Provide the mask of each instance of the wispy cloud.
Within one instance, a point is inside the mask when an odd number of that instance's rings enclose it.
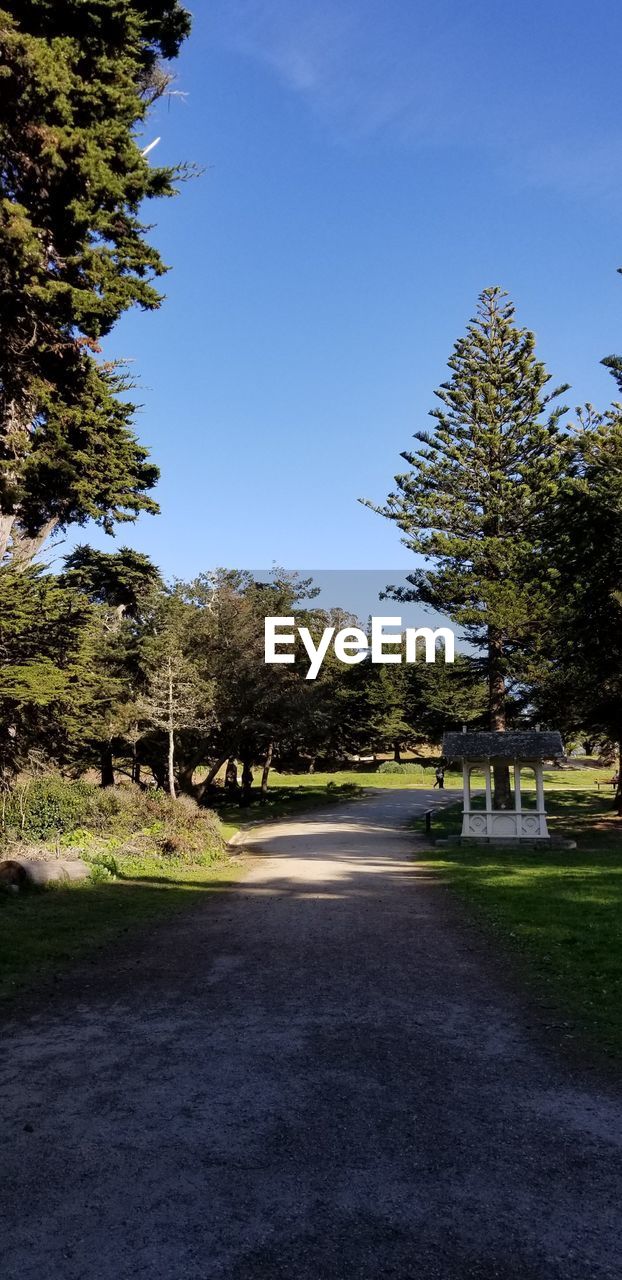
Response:
[[[439,9],[456,8],[444,0],[437,0],[434,21],[425,18],[423,5],[414,25],[411,12],[407,34],[402,30],[403,0],[314,0],[307,4],[297,0],[215,0],[211,25],[214,37],[229,48],[268,65],[291,89],[304,95],[310,107],[341,133],[357,136],[373,134],[392,127],[425,133],[435,130],[435,121],[442,121],[446,129],[451,103],[444,84],[435,75],[449,31],[438,28]],[[453,19],[452,30],[456,33],[463,25],[461,19]]]
[[[580,32],[546,23],[541,5],[529,0],[507,9],[495,0],[436,0],[433,4],[412,0],[211,0],[211,39],[270,68],[341,140],[387,138],[406,145],[459,146],[484,153],[523,182],[553,186],[573,194],[613,193],[622,149],[622,128],[616,127],[617,111],[602,90],[607,78],[596,57],[591,63],[600,97],[585,70]],[[600,116],[593,103],[601,102]]]

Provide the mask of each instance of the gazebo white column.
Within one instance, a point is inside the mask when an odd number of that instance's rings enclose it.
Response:
[[[483,765],[485,779],[486,801],[486,810],[487,814],[492,813],[493,803],[491,779],[491,770],[490,761],[486,760]]]
[[[466,814],[470,813],[471,809],[470,780],[470,768],[469,763],[465,760],[463,760],[463,813]]]
[[[521,765],[519,761],[515,759],[513,768],[514,778],[515,802],[515,809],[519,814],[522,808],[521,785]]]
[[[546,819],[544,791],[543,766],[542,761],[535,761],[533,764],[536,786],[536,808],[538,817],[539,837],[548,837],[548,829]]]

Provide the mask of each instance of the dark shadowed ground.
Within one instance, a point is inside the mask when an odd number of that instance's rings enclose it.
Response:
[[[4,1029],[1,1107],[0,1251],[2,1280],[342,1280],[583,1280],[621,1276],[622,1105],[582,1069],[557,1062],[476,937],[455,918],[443,891],[411,860],[412,838],[402,824],[431,802],[430,792],[394,791],[251,833],[255,857],[247,878],[201,908],[174,919],[60,984],[53,1006],[36,1008]]]

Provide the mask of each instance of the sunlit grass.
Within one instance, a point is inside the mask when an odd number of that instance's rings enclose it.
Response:
[[[326,787],[331,783],[336,786],[350,784],[365,788],[387,788],[434,787],[436,765],[415,765],[416,771],[402,774],[384,773],[373,770],[344,770],[303,774],[280,774],[275,771],[270,774],[269,788],[291,788],[296,789]],[[589,767],[577,769],[546,769],[545,774],[545,783],[548,788],[600,790],[604,794],[612,794],[610,778],[615,770]],[[456,766],[446,769],[445,782],[447,788],[462,788],[462,770]],[[522,785],[525,791],[533,790],[535,786],[533,778],[526,773]],[[484,785],[484,775],[476,771],[472,774],[474,783]],[[408,761],[409,766],[414,762]]]
[[[196,904],[242,875],[243,865],[226,857],[215,858],[210,865],[188,865],[161,858],[119,858],[120,877],[95,883],[90,881],[14,895],[0,894],[0,999],[5,999],[41,976],[49,978],[70,964],[96,952],[119,937],[169,916],[180,909]]]
[[[550,830],[578,840],[575,850],[552,847],[521,849],[508,845],[494,847],[467,842],[419,854],[467,903],[474,915],[493,931],[499,943],[515,953],[524,965],[525,980],[541,995],[545,995],[573,1024],[567,1029],[567,1038],[583,1037],[609,1055],[622,1057],[622,824],[612,810],[611,799],[591,791],[549,790],[547,802]],[[434,816],[434,835],[449,838],[460,831],[460,805]]]

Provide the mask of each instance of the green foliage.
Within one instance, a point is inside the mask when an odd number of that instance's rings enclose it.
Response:
[[[116,860],[110,855],[105,854],[96,856],[92,859],[91,864],[90,878],[93,883],[99,883],[118,878],[119,870]]]
[[[559,719],[567,731],[587,730],[590,735],[622,744],[622,405],[616,404],[602,415],[589,408],[582,416],[571,437],[573,452],[572,465],[549,523],[549,559],[555,567],[557,584],[555,608],[552,613],[547,638],[549,666],[534,695],[539,714],[548,719]],[[618,801],[622,812],[622,782]]]
[[[378,767],[377,774],[401,774],[405,775],[412,774],[418,774],[421,770],[421,765],[415,763],[391,761],[385,761]]]
[[[5,813],[5,823],[9,832],[20,832],[23,836],[33,839],[45,839],[75,831],[79,827],[103,828],[117,806],[116,798],[83,782],[69,782],[54,775],[34,780],[13,788],[8,797]]]
[[[619,925],[622,902],[622,847],[614,816],[606,816],[607,802],[603,795],[561,788],[546,795],[551,829],[577,840],[578,848],[573,851],[546,848],[534,855],[517,849],[500,851],[470,842],[440,850],[418,853],[444,882],[464,899],[481,924],[491,930],[496,946],[512,952],[512,964],[519,964],[526,987],[559,1011],[566,1035],[566,1047],[583,1040],[594,1054],[622,1056],[622,936]],[[434,828],[451,836],[460,830],[459,812],[446,810],[434,818]]]
[[[61,581],[85,594],[94,603],[118,612],[120,616],[136,617],[156,589],[163,587],[159,571],[147,556],[125,546],[113,553],[105,553],[81,544],[65,560],[65,569]]]
[[[109,529],[113,521],[132,518],[141,510],[156,510],[147,494],[158,474],[130,430],[133,408],[122,398],[129,385],[113,366],[97,363],[100,340],[130,306],[154,310],[162,300],[153,282],[166,270],[157,251],[148,243],[139,210],[145,200],[174,194],[176,173],[169,168],[153,167],[142,154],[140,133],[150,105],[168,83],[158,59],[174,57],[189,28],[189,15],[176,0],[161,0],[146,7],[131,0],[102,0],[90,5],[77,0],[2,0],[0,27],[0,290],[4,301],[0,318],[0,551],[28,561],[53,528],[93,518]]]
[[[489,706],[493,727],[503,728],[508,688],[530,678],[539,659],[539,641],[551,601],[549,566],[543,549],[545,517],[556,497],[567,454],[559,423],[565,409],[549,407],[566,388],[546,391],[550,376],[535,354],[534,334],[515,326],[514,309],[500,289],[492,288],[481,293],[477,314],[455,346],[448,364],[452,374],[436,393],[442,405],[430,412],[436,423],[434,433],[416,432],[417,450],[402,455],[410,470],[396,477],[397,488],[380,511],[401,529],[405,545],[432,564],[409,575],[411,590],[395,592],[397,598],[417,601],[450,617],[485,656],[480,668],[489,680]]]
[[[0,734],[0,776],[5,784],[18,768],[29,764],[33,755],[52,761],[63,760],[67,750],[67,721],[76,693],[75,673],[80,665],[93,613],[86,599],[73,590],[62,587],[55,578],[31,567],[19,574],[7,566],[0,568],[0,716],[2,723]]]
[[[177,804],[159,791],[143,791],[134,787],[104,789],[83,781],[69,781],[55,774],[16,785],[8,795],[5,808],[5,824],[9,835],[32,840],[51,840],[61,836],[63,846],[84,850],[87,857],[95,861],[111,857],[111,850],[103,852],[93,837],[105,837],[108,844],[112,838],[118,849],[130,845],[135,853],[150,850],[152,854],[190,861],[208,852],[218,853],[223,847],[218,820],[211,811],[199,808],[191,801],[184,798]]]

